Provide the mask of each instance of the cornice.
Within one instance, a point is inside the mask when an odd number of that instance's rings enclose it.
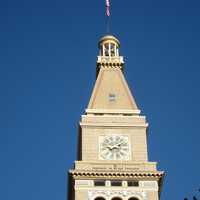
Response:
[[[120,177],[127,178],[156,178],[158,179],[163,178],[164,174],[164,172],[163,171],[147,172],[97,172],[93,171],[79,170],[70,170],[69,173],[74,177],[84,177],[97,178],[95,177],[102,178],[122,178]]]
[[[83,127],[114,127],[118,128],[122,127],[127,128],[125,127],[129,128],[127,127],[143,128],[147,128],[148,127],[148,123],[142,124],[136,124],[132,123],[131,125],[131,123],[127,124],[123,123],[93,123],[95,122],[89,123],[87,123],[83,122],[85,123],[80,122],[80,126]]]
[[[126,109],[86,109],[85,112],[89,114],[116,114],[120,115],[118,114],[133,115],[138,115],[142,112],[139,110],[134,110],[128,109],[130,110]]]

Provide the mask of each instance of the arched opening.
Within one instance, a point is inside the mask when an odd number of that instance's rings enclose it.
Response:
[[[112,200],[122,200],[122,198],[118,197],[113,197]]]
[[[139,199],[135,197],[132,197],[127,200],[139,200]]]
[[[112,57],[119,56],[118,47],[115,43],[109,41],[104,43],[103,43],[100,48],[100,54],[101,56]]]
[[[96,197],[95,200],[107,200],[103,197]]]
[[[119,43],[118,39],[111,35],[107,35],[103,37],[102,37],[99,42],[98,47],[99,45],[100,52],[99,56],[106,57],[110,57],[109,59],[112,59],[113,57],[117,57],[119,56],[119,52],[120,42]],[[102,58],[104,59],[106,58]],[[107,58],[106,59],[108,60]]]

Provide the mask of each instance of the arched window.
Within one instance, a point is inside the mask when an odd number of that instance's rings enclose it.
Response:
[[[96,197],[95,200],[105,200],[105,198],[101,197]]]
[[[112,200],[122,200],[122,198],[118,197],[113,197]]]
[[[139,199],[135,197],[132,197],[127,200],[139,200]]]

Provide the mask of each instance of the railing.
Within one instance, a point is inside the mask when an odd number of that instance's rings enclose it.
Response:
[[[98,56],[97,59],[97,63],[124,63],[123,56],[113,56],[115,57],[107,56]]]

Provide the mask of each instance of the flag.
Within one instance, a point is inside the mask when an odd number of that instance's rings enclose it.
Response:
[[[109,16],[110,16],[110,4],[109,0],[106,0],[106,15]]]

